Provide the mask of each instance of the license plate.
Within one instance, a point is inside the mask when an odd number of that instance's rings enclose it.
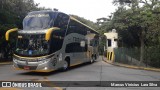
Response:
[[[25,71],[26,70],[29,70],[31,68],[28,66],[24,66]]]

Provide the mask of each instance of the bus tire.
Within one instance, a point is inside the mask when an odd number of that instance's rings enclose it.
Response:
[[[90,62],[91,64],[94,63],[94,56],[92,55]]]
[[[95,53],[94,58],[94,63],[97,59],[97,55]]]
[[[93,62],[93,58],[91,58],[90,63],[91,65]]]
[[[69,67],[69,58],[66,58],[64,61],[62,69],[63,71],[67,71]]]

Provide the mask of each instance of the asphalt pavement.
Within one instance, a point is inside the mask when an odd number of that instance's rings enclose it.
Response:
[[[8,64],[2,65],[0,65],[0,80],[3,81],[46,81],[50,82],[50,84],[46,84],[51,86],[52,87],[40,88],[0,88],[0,90],[28,90],[32,89],[39,90],[160,90],[160,87],[102,87],[100,86],[86,87],[80,86],[82,87],[68,87],[54,86],[52,82],[51,81],[70,81],[74,82],[79,81],[90,81],[87,83],[91,83],[91,81],[100,82],[100,83],[103,81],[160,81],[160,72],[158,72],[142,70],[128,68],[116,66],[109,64],[103,61],[102,62],[102,57],[99,57],[95,63],[91,64],[88,63],[79,65],[72,67],[67,71],[63,72],[59,70],[48,73],[29,72],[25,71],[14,70],[11,64],[7,65]]]

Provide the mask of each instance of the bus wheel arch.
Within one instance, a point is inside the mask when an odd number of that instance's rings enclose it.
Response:
[[[70,57],[68,55],[65,59],[65,61],[69,62],[68,63],[68,66],[70,66]]]

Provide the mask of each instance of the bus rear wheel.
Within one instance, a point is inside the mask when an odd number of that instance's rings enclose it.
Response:
[[[94,63],[96,60],[96,56],[94,55],[92,55],[92,57],[90,61],[90,63]]]
[[[92,57],[90,61],[91,64],[94,63],[94,57]]]
[[[93,58],[91,58],[90,63],[92,64],[94,62]]]

